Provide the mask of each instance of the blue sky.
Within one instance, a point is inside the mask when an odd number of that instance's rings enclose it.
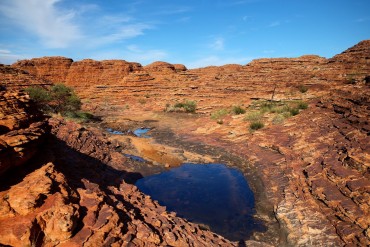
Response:
[[[154,61],[162,61],[185,64],[189,68],[232,63],[245,64],[256,58],[269,57],[295,57],[307,54],[315,54],[329,58],[365,39],[370,39],[370,0],[109,0],[0,0],[0,63],[10,64],[20,59],[47,56],[63,56],[78,60],[89,58],[98,60],[109,59],[120,59],[148,64]]]

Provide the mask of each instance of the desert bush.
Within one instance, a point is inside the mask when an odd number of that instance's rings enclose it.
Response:
[[[180,109],[181,112],[181,109],[184,109],[185,112],[190,113],[194,113],[196,110],[196,102],[194,101],[187,100],[187,101],[179,103],[176,103],[174,106],[175,109]]]
[[[57,84],[53,86],[52,87],[49,93],[51,99],[48,104],[52,108],[54,113],[61,113],[62,115],[68,112],[74,112],[80,110],[82,105],[80,100],[78,96],[74,93],[73,89],[62,84]]]
[[[263,113],[258,111],[253,111],[255,112],[250,112],[245,116],[245,120],[250,121],[260,121],[262,119],[263,115]]]
[[[286,117],[282,114],[277,114],[279,115],[275,115],[272,120],[272,123],[275,124],[279,124],[283,123]]]
[[[264,123],[260,121],[255,121],[250,123],[250,127],[248,127],[252,130],[256,130],[260,129],[264,127]]]
[[[298,85],[298,90],[302,93],[306,93],[308,90],[308,88],[304,85]]]
[[[65,113],[65,117],[73,119],[78,121],[79,122],[84,122],[82,123],[93,121],[97,121],[101,120],[92,114],[88,112],[79,111],[77,112],[69,112]]]
[[[233,106],[231,111],[232,111],[233,114],[237,115],[244,114],[246,112],[245,109],[244,109],[240,106]]]
[[[288,112],[284,112],[281,114],[284,118],[288,118],[292,116],[289,110]]]
[[[305,102],[301,101],[297,103],[297,105],[298,109],[307,109],[308,108],[308,104]]]
[[[299,114],[299,109],[295,108],[291,108],[289,112],[290,112],[291,116],[294,116]]]
[[[219,120],[221,119],[228,114],[228,110],[226,109],[221,109],[217,111],[212,113],[211,115],[211,119],[215,120]]]
[[[260,111],[263,113],[270,112],[271,110],[275,105],[274,103],[270,102],[265,102],[261,103],[260,107]]]
[[[59,113],[63,115],[66,115],[70,113],[74,113],[80,110],[82,105],[81,101],[78,96],[74,93],[73,89],[66,86],[62,84],[57,84],[53,86],[49,90],[39,87],[30,87],[25,90],[29,95],[31,99],[38,105],[40,109],[46,113]]]
[[[40,110],[46,112],[51,110],[50,106],[48,104],[51,99],[51,97],[48,91],[47,90],[40,87],[34,86],[33,86],[25,89],[25,91],[30,97],[30,99],[34,101]]]

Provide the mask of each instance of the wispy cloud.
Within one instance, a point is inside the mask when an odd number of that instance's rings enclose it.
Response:
[[[104,15],[98,16],[103,13],[99,6],[94,4],[77,4],[71,9],[65,9],[61,7],[64,0],[14,0],[10,1],[0,1],[0,14],[2,14],[14,23],[19,27],[27,31],[31,37],[37,37],[45,48],[68,48],[72,46],[77,47],[90,48],[94,48],[137,37],[143,35],[146,30],[153,28],[150,24],[140,22],[135,20],[130,16],[124,14],[114,15]]]
[[[219,51],[224,49],[224,39],[220,37],[216,38],[209,46],[211,48],[215,50],[218,50]]]
[[[11,64],[20,59],[24,59],[26,57],[23,55],[15,54],[11,51],[7,49],[0,49],[0,64]]]
[[[56,5],[60,0],[30,0],[26,1],[22,0],[14,0],[10,1],[0,1],[0,11],[2,14],[27,31],[36,34],[48,48],[65,48],[75,41],[81,38],[82,34],[78,26],[72,21],[77,12],[70,10],[64,10],[58,9]]]
[[[138,23],[134,24],[129,24],[121,26],[117,28],[114,28],[114,30],[110,30],[106,33],[98,36],[95,36],[94,39],[89,42],[89,46],[98,46],[113,43],[124,40],[130,39],[144,34],[144,31],[152,28],[152,26],[142,23]]]
[[[191,8],[187,6],[166,6],[161,8],[157,11],[152,14],[157,15],[172,15],[184,13],[191,11],[192,8]]]

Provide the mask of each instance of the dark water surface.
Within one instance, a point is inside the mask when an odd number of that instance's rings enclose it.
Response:
[[[117,130],[115,130],[111,128],[108,128],[105,130],[111,134],[118,135],[122,135],[125,133]]]
[[[192,222],[204,224],[210,227],[211,230],[231,240],[235,241],[248,239],[251,235],[253,231],[265,231],[265,226],[252,217],[255,213],[254,204],[254,196],[245,179],[242,173],[236,169],[230,168],[222,164],[183,164],[181,166],[159,174],[142,178],[136,182],[137,187],[143,192],[149,195],[163,205],[170,211],[176,212],[179,216],[187,219]]]

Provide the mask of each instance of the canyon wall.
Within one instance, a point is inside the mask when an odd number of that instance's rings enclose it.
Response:
[[[45,122],[42,118],[42,114],[38,110],[29,100],[28,95],[18,92],[11,92],[4,90],[6,91],[0,91],[0,175],[10,168],[24,164],[40,149],[40,144],[44,138],[47,128]]]
[[[188,119],[161,115],[164,127],[168,126],[181,137],[192,138],[210,145],[220,146],[249,160],[253,168],[257,170],[266,189],[265,195],[282,227],[287,230],[287,242],[293,246],[348,245],[366,246],[370,244],[370,174],[370,124],[370,40],[366,40],[329,59],[312,55],[293,58],[257,59],[246,65],[226,65],[187,70],[185,66],[159,62],[144,67],[139,64],[115,60],[100,61],[86,60],[74,62],[67,58],[53,57],[21,61],[10,66],[0,66],[0,76],[6,83],[6,88],[23,87],[32,83],[43,85],[52,82],[63,82],[74,87],[85,103],[85,108],[110,120],[119,125],[119,121],[131,115],[144,115],[150,112],[158,114],[171,104],[185,100],[197,101],[197,115]],[[41,241],[52,244],[78,245],[78,243],[121,244],[132,242],[138,246],[143,245],[147,239],[151,245],[207,245],[211,240],[213,245],[235,245],[220,237],[201,230],[197,226],[178,218],[122,180],[137,176],[134,168],[99,131],[56,119],[50,119],[51,137],[47,141],[51,151],[45,152],[46,159],[37,160],[38,167],[23,176],[17,175],[22,182],[6,181],[1,192],[1,227],[1,244],[20,245]],[[272,99],[277,100],[303,100],[309,103],[308,109],[278,125],[271,125],[255,133],[250,133],[243,119],[237,116],[229,116],[222,126],[209,118],[211,112],[237,105],[248,108],[255,99]],[[45,130],[39,127],[37,118],[29,125],[22,116],[11,118],[8,110],[2,114],[1,139],[13,130],[16,135],[31,125],[38,127],[29,131],[31,137],[42,136]],[[26,96],[18,93],[1,92],[2,109],[10,109],[18,104],[22,112],[28,110],[15,100]],[[0,143],[3,157],[10,157],[5,150],[10,147],[26,155],[28,138],[25,134],[14,148],[6,140]],[[48,222],[59,227],[60,237]],[[14,195],[19,191],[27,192],[19,199]],[[39,192],[25,188],[42,188]],[[20,163],[29,164],[22,157]],[[60,215],[67,215],[61,222]],[[307,92],[299,90],[303,85]],[[172,125],[164,121],[174,121]],[[35,181],[40,181],[35,187]]]
[[[22,92],[0,92],[1,119],[0,124],[0,175],[1,179],[0,190],[0,245],[11,246],[208,246],[235,246],[237,245],[209,231],[203,230],[197,225],[180,218],[142,193],[135,186],[124,182],[141,177],[133,172],[134,164],[116,149],[117,145],[112,143],[97,129],[88,129],[78,124],[55,118],[49,119],[48,125]]]

